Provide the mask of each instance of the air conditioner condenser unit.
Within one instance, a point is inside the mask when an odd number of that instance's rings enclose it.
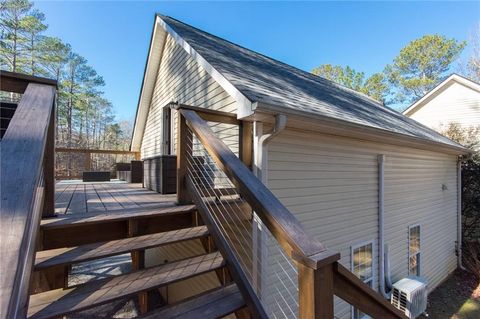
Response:
[[[425,312],[427,305],[427,283],[424,278],[415,276],[409,276],[398,281],[392,285],[391,302],[395,307],[405,313],[406,316],[413,319]]]

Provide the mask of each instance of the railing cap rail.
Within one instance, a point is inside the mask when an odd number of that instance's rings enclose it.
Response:
[[[326,263],[332,263],[340,258],[339,254],[330,252],[316,239],[308,235],[301,224],[295,217],[276,197],[239,159],[215,134],[204,120],[193,110],[180,107],[177,109],[185,119],[188,126],[202,143],[208,152],[240,191],[247,201],[257,213],[263,222],[289,255],[298,262],[314,269]]]

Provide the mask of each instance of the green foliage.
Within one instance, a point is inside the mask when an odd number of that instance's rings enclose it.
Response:
[[[466,128],[461,126],[456,123],[451,123],[441,132],[446,136],[460,144],[472,150],[473,155],[464,162],[462,164],[462,223],[463,221],[462,233],[464,237],[464,241],[480,240],[480,164],[480,126],[475,126]]]
[[[385,68],[385,73],[393,89],[393,102],[412,102],[422,97],[438,83],[446,74],[452,63],[459,55],[466,45],[466,42],[460,42],[454,39],[449,39],[444,36],[434,34],[424,36],[411,42],[401,50],[398,56],[394,59],[393,63]]]
[[[320,76],[337,83],[349,88],[363,93],[382,103],[388,89],[388,86],[382,73],[377,73],[366,79],[364,72],[359,72],[348,66],[344,67],[338,65],[324,64],[312,70],[313,74]]]
[[[0,24],[1,28],[0,49],[0,55],[1,69],[52,78],[58,80],[57,117],[57,146],[105,148],[128,147],[128,142],[114,140],[127,138],[119,124],[115,122],[112,104],[103,97],[102,88],[105,84],[103,79],[88,62],[85,58],[72,50],[71,46],[60,39],[45,34],[48,28],[44,14],[33,8],[33,4],[27,0],[3,0],[0,4]]]

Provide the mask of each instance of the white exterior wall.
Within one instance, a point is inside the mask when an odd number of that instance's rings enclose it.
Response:
[[[166,41],[162,58],[159,69],[153,94],[141,147],[141,154],[142,158],[146,158],[159,155],[162,155],[162,148],[163,134],[162,130],[163,120],[163,107],[173,101],[184,104],[235,113],[237,109],[237,104],[233,98],[225,92],[221,86],[192,58],[188,54],[183,48],[176,44],[175,40],[168,34]],[[176,119],[175,115],[171,116]]]
[[[480,93],[454,81],[448,88],[423,105],[418,107],[415,111],[407,116],[435,130],[440,131],[444,130],[449,123],[455,122],[465,127],[476,126],[480,126]]]
[[[393,282],[408,274],[408,225],[421,224],[422,275],[428,278],[430,291],[456,268],[455,244],[456,236],[456,157],[443,154],[307,132],[285,130],[269,144],[268,163],[268,186],[273,192],[301,222],[309,233],[313,235],[330,249],[341,253],[341,263],[351,270],[351,246],[373,240],[375,252],[374,287],[378,287],[378,179],[377,154],[386,154],[385,177],[385,238],[390,247]],[[336,316],[340,318],[351,318],[351,306],[338,299],[336,303]],[[442,190],[442,184],[446,185],[449,190]]]

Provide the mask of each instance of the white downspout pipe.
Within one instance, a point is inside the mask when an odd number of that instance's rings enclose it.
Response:
[[[379,281],[380,293],[387,299],[391,298],[390,297],[389,293],[386,292],[385,287],[386,278],[385,273],[385,254],[384,231],[384,183],[385,161],[385,155],[381,154],[382,155],[378,155],[378,211],[379,235],[378,233],[379,241]]]
[[[457,265],[459,269],[464,269],[462,261],[462,164],[463,158],[460,156],[457,161]]]
[[[254,132],[254,162],[253,173],[261,180],[264,185],[267,185],[267,180],[268,176],[267,169],[268,153],[267,146],[273,139],[276,136],[285,129],[287,120],[286,116],[282,114],[275,115],[275,124],[273,129],[269,133],[263,134],[263,122],[255,121],[253,126]],[[260,267],[260,273],[262,274],[266,273],[266,265],[264,261],[268,260],[267,249],[263,245],[267,240],[266,233],[262,231],[262,223],[258,217],[254,212],[252,227],[253,239],[253,247],[257,247],[257,249],[253,249],[253,273],[258,274],[258,259],[260,258],[261,262]],[[253,285],[255,289],[260,290],[260,295],[263,300],[267,296],[264,296],[265,290],[261,290],[261,287],[266,287],[266,276],[261,276],[261,281],[259,284],[256,274],[253,278]],[[259,251],[261,256],[258,256]]]

